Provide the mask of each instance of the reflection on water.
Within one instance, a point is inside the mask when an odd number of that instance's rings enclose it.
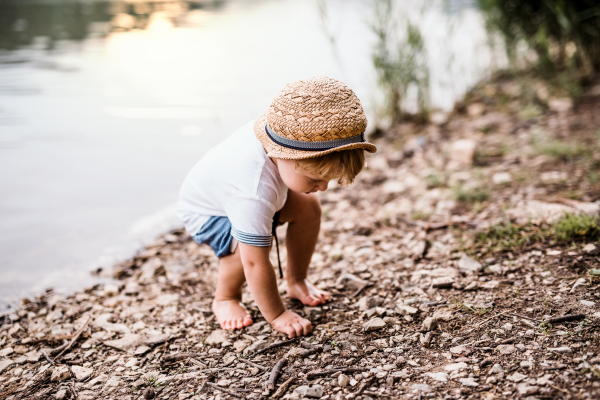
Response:
[[[106,266],[136,250],[143,243],[176,223],[173,206],[182,180],[193,164],[209,149],[242,124],[264,112],[274,94],[290,80],[324,73],[346,82],[362,100],[371,123],[379,95],[370,57],[374,38],[368,25],[373,0],[143,1],[50,1],[6,0],[0,3],[0,88],[0,294],[0,303],[52,287],[68,291],[97,281],[88,274],[92,267]],[[490,63],[482,17],[466,3],[452,1],[421,11],[424,1],[406,2],[406,15],[413,15],[422,30],[429,51],[432,101],[436,107],[446,108],[485,72]]]
[[[0,49],[13,50],[22,46],[30,45],[35,40],[42,41],[45,49],[52,50],[57,40],[71,40],[80,41],[92,36],[102,37],[113,32],[124,32],[134,29],[146,29],[155,17],[168,18],[174,27],[184,27],[193,24],[196,10],[215,10],[224,5],[225,0],[187,1],[166,0],[146,1],[79,1],[5,0],[0,6]]]

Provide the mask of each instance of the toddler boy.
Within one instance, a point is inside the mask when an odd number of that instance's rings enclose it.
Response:
[[[309,334],[312,329],[311,323],[285,307],[278,291],[275,271],[268,257],[276,225],[287,222],[286,244],[288,256],[286,274],[289,297],[311,306],[323,304],[330,298],[330,294],[317,288],[306,279],[311,258],[315,248],[320,228],[321,208],[316,192],[325,190],[330,180],[337,179],[340,184],[349,185],[364,166],[364,151],[375,152],[377,147],[363,139],[367,121],[359,99],[344,83],[331,78],[319,76],[290,83],[274,98],[266,114],[241,128],[223,142],[212,149],[193,167],[183,184],[178,205],[178,215],[196,242],[209,244],[220,259],[217,285],[212,309],[222,329],[241,329],[252,324],[252,319],[241,301],[243,284],[247,281],[255,301],[262,314],[275,330],[287,334],[290,338]]]

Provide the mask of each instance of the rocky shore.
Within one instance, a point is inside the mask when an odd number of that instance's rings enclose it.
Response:
[[[228,332],[219,329],[209,308],[217,273],[217,260],[208,247],[200,247],[182,230],[171,231],[128,261],[98,273],[115,277],[114,284],[92,287],[66,297],[50,291],[33,299],[23,299],[19,310],[0,318],[0,399],[223,399],[227,398],[340,399],[477,399],[481,398],[576,399],[600,397],[600,280],[599,210],[600,203],[600,85],[575,102],[556,96],[541,82],[520,83],[513,78],[499,77],[472,91],[450,116],[436,114],[431,125],[403,124],[377,134],[379,150],[351,189],[332,187],[321,195],[323,214],[320,238],[310,271],[311,280],[334,295],[324,307],[307,307],[287,299],[284,281],[279,288],[288,307],[311,320],[316,328],[311,336],[290,341],[270,329],[247,291],[243,297],[255,323],[242,331]],[[280,237],[285,243],[285,227],[280,227]]]

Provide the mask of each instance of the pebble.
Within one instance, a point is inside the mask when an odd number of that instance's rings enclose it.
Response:
[[[308,397],[313,398],[321,398],[323,395],[323,386],[321,385],[315,385],[311,386],[303,385],[295,389],[294,392],[299,394],[299,395]]]
[[[498,345],[496,348],[496,349],[500,354],[504,355],[508,355],[513,353],[517,350],[516,349],[514,345]]]
[[[522,383],[518,385],[517,386],[517,391],[522,395],[531,395],[536,394],[539,390],[540,389],[536,386],[532,386],[527,383]]]
[[[595,304],[595,302],[586,300],[580,300],[580,303],[585,306],[588,307],[593,307]]]
[[[517,383],[522,381],[527,378],[527,375],[524,375],[517,372],[514,373],[514,374],[507,376],[507,379],[513,382]]]
[[[67,399],[67,392],[65,389],[61,389],[54,395],[55,399],[59,400],[63,400]]]
[[[346,387],[350,383],[350,379],[347,375],[343,374],[340,374],[338,377],[337,384],[338,382],[338,386],[342,387]]]
[[[52,372],[51,379],[51,381],[54,382],[62,381],[67,379],[71,376],[69,368],[66,366],[58,366],[57,368],[56,366]]]
[[[460,381],[463,386],[472,387],[476,387],[480,385],[476,382],[475,382],[473,378],[461,378]]]
[[[414,384],[410,387],[414,390],[422,392],[430,392],[432,391],[431,386],[430,386],[426,384]]]
[[[464,362],[458,362],[460,363],[455,363],[449,364],[444,367],[444,370],[450,372],[457,371],[468,367],[468,365]]]
[[[437,327],[437,321],[435,318],[431,317],[426,317],[422,324],[421,331],[424,332],[428,332],[436,329]]]
[[[0,356],[5,357],[11,355],[14,351],[12,347],[7,347],[1,350],[0,351]]]
[[[1,361],[0,362],[0,373],[4,372],[7,368],[13,364],[14,364],[14,361],[10,360],[3,360]]]
[[[502,367],[501,364],[494,364],[490,370],[489,373],[492,374],[497,374],[502,373],[504,372]]]
[[[231,343],[229,339],[229,333],[224,330],[219,329],[215,330],[206,338],[205,343],[211,345],[215,345],[220,344],[224,347],[230,345],[231,345]]]
[[[428,373],[425,373],[425,375],[437,381],[443,382],[447,382],[448,374],[443,372],[432,372]]]
[[[92,368],[88,368],[80,366],[72,366],[71,369],[77,381],[83,381],[85,380],[92,375],[94,371]]]
[[[560,353],[572,353],[572,349],[569,347],[559,347],[555,348],[548,348],[548,350],[553,352]]]
[[[364,328],[366,332],[369,332],[378,330],[383,328],[387,325],[386,324],[383,320],[383,319],[376,317],[364,324]]]
[[[461,258],[460,258],[458,262],[458,266],[461,270],[465,272],[472,273],[480,271],[483,267],[482,264],[472,258],[469,257],[463,254]]]

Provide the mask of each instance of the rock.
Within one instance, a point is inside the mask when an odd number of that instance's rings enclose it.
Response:
[[[234,348],[236,352],[240,353],[241,352],[252,343],[248,340],[238,340],[233,343],[233,348]]]
[[[461,258],[459,259],[458,263],[458,267],[463,271],[468,273],[472,273],[480,271],[482,268],[482,264],[475,260],[463,254]]]
[[[431,317],[426,317],[422,324],[421,331],[424,332],[428,332],[436,329],[437,327],[437,321],[435,318]]]
[[[83,381],[85,380],[92,375],[94,371],[92,368],[88,368],[79,366],[72,366],[71,369],[77,381]]]
[[[21,368],[15,368],[13,371],[13,375],[18,377],[22,375],[23,371],[23,369]]]
[[[583,252],[590,254],[596,254],[598,249],[594,244],[591,243],[587,243],[582,249]]]
[[[366,332],[368,332],[378,330],[386,326],[386,323],[380,318],[376,317],[364,324],[364,328]]]
[[[460,381],[463,386],[472,387],[476,387],[480,385],[476,382],[475,382],[473,378],[461,378]]]
[[[462,290],[467,291],[473,291],[478,289],[479,287],[479,285],[477,281],[472,281]]]
[[[565,113],[572,109],[573,107],[573,101],[569,98],[564,97],[566,98],[553,98],[549,99],[548,104],[550,110],[560,113]]]
[[[229,337],[230,337],[228,332],[224,330],[219,329],[214,331],[206,338],[205,343],[211,345],[221,344],[223,347],[232,345],[229,339]]]
[[[496,348],[496,349],[500,354],[504,355],[508,355],[514,353],[516,350],[515,346],[509,344],[507,345],[498,345]]]
[[[300,386],[293,391],[297,393],[302,396],[315,398],[319,398],[323,396],[323,386],[321,385],[314,385],[310,386],[305,385],[301,386]]]
[[[504,324],[501,328],[504,330],[509,332],[512,331],[513,327],[513,325],[509,323],[505,323],[507,324]]]
[[[63,400],[67,399],[67,390],[65,389],[61,389],[54,395],[55,399],[59,400]]]
[[[536,386],[532,386],[527,383],[522,383],[518,385],[517,386],[517,391],[522,395],[531,395],[536,394],[539,390],[540,389]]]
[[[380,306],[383,302],[383,300],[379,296],[375,296],[371,297],[363,296],[358,302],[359,309],[363,311],[376,307]]]
[[[114,296],[119,294],[119,288],[117,285],[109,284],[105,286],[103,291],[103,295],[108,297],[109,296]]]
[[[151,349],[150,347],[143,345],[138,347],[137,347],[135,351],[134,350],[134,355],[143,355],[150,351]]]
[[[577,279],[573,286],[571,290],[571,292],[575,292],[579,287],[586,289],[584,288],[588,285],[587,281],[588,280],[584,278],[580,278],[578,279]]]
[[[344,273],[337,279],[337,284],[344,287],[348,287],[352,288],[356,290],[366,287],[369,283],[369,282],[359,278],[352,274],[348,273]]]
[[[506,172],[496,172],[492,177],[492,182],[497,185],[508,183],[512,181],[512,177],[510,173]]]
[[[551,374],[547,374],[537,379],[536,382],[537,385],[544,386],[552,385],[554,382],[549,379],[553,377],[552,376]]]
[[[473,103],[467,106],[467,114],[471,117],[478,117],[482,115],[485,111],[485,104],[478,102],[477,103]]]
[[[400,305],[396,307],[396,310],[399,314],[404,315],[413,315],[417,314],[418,310],[419,309],[406,305]]]
[[[29,363],[37,363],[40,359],[42,356],[42,351],[32,351],[28,353],[26,353],[27,361]]]
[[[455,346],[450,348],[450,353],[451,353],[456,356],[465,356],[469,355],[472,351],[470,347],[462,345],[458,345],[460,346]]]
[[[268,342],[265,340],[258,340],[254,342],[249,346],[244,349],[243,354],[249,354],[259,350],[267,346]]]
[[[452,143],[451,146],[450,159],[456,164],[461,165],[468,166],[472,165],[474,158],[476,147],[476,142],[471,139],[461,139]]]
[[[593,307],[595,304],[595,302],[586,300],[580,300],[580,303],[585,306],[588,307]]]
[[[348,385],[351,379],[346,375],[344,374],[340,374],[338,377],[338,381],[337,379],[338,386],[343,387],[349,386]]]
[[[451,372],[460,370],[468,367],[468,365],[464,362],[457,362],[459,363],[454,363],[446,365],[444,368],[445,371]]]
[[[0,356],[4,357],[8,356],[14,352],[13,348],[11,347],[7,347],[1,350],[0,351]]]
[[[413,384],[411,387],[411,389],[421,392],[431,392],[432,390],[430,386],[426,384]]]
[[[14,361],[10,360],[3,360],[1,361],[0,362],[0,373],[4,372],[5,370],[13,364],[14,364]]]
[[[423,347],[429,347],[432,337],[431,332],[427,332],[424,334],[420,334],[420,343],[421,343]]]
[[[107,381],[109,377],[105,374],[102,374],[98,376],[86,383],[85,387],[87,388],[91,388],[98,384],[99,384],[103,383]]]
[[[124,365],[126,368],[130,368],[139,364],[138,360],[136,358],[132,358]]]
[[[560,353],[572,353],[572,349],[569,347],[559,347],[555,348],[548,348],[548,350],[553,352]]]
[[[59,366],[55,367],[52,373],[51,377],[51,381],[53,382],[57,382],[62,381],[68,379],[71,375],[68,367],[63,365],[64,366]]]
[[[106,313],[98,316],[91,325],[104,329],[109,332],[117,332],[127,334],[132,332],[125,324],[119,323],[113,323],[109,322],[110,319],[115,317],[112,314]]]
[[[498,363],[494,364],[492,368],[490,369],[489,373],[492,374],[497,374],[502,373],[504,372],[502,367],[501,364],[496,364]]]
[[[408,188],[406,184],[404,182],[396,180],[387,180],[382,187],[382,191],[387,194],[398,194],[403,192],[407,190]]]
[[[111,392],[116,389],[121,385],[121,381],[118,376],[112,376],[107,380],[105,385],[104,386],[103,391]]]
[[[496,384],[498,382],[498,378],[494,376],[489,376],[486,380],[486,384]]]
[[[527,378],[527,375],[524,375],[517,372],[514,373],[514,374],[507,376],[506,380],[507,379],[513,382],[517,383],[522,381]]]
[[[108,346],[126,352],[134,348],[143,343],[144,339],[142,335],[137,334],[133,334],[125,334],[121,339],[105,341],[103,343]]]
[[[166,342],[170,339],[170,335],[166,334],[159,334],[155,335],[151,335],[143,340],[143,345],[149,346],[152,347]]]
[[[431,372],[429,373],[425,373],[426,376],[428,376],[433,379],[440,382],[447,382],[448,374],[443,372]]]
[[[580,213],[576,208],[561,204],[551,203],[547,203],[535,200],[528,200],[519,203],[512,209],[506,211],[507,216],[512,220],[514,220],[519,224],[525,224],[532,220],[544,220],[547,222],[554,222],[564,216],[565,213],[577,214]]]
[[[453,318],[454,312],[448,308],[438,308],[434,313],[432,317],[438,321],[451,321]]]
[[[436,289],[447,288],[451,288],[454,282],[455,282],[453,278],[449,277],[442,277],[438,278],[434,278],[432,281],[432,288],[438,288]]]

